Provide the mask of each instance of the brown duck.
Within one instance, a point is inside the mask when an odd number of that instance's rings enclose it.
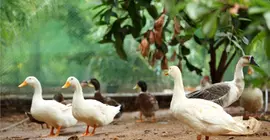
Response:
[[[147,92],[147,86],[146,82],[142,81],[138,81],[136,85],[133,89],[139,89],[140,87],[141,91],[140,93],[137,97],[135,101],[136,108],[137,107],[140,111],[140,119],[135,122],[143,122],[142,114],[143,115],[146,117],[152,117],[152,122],[156,122],[155,113],[159,108],[158,102],[154,96]]]
[[[100,91],[100,85],[99,81],[95,78],[91,78],[90,80],[86,81],[82,81],[81,83],[82,87],[86,86],[87,85],[90,87],[94,87],[95,89],[94,99],[95,99],[105,104],[112,105],[112,106],[116,106],[121,105],[120,112],[114,117],[115,119],[120,118],[123,112],[123,109],[124,105],[119,103],[115,100],[109,97],[103,96]]]
[[[47,124],[44,122],[36,120],[31,114],[30,112],[25,112],[25,115],[29,118],[30,122],[33,122],[41,125],[42,130],[43,128],[43,124],[46,124],[46,127],[49,128],[48,124]]]

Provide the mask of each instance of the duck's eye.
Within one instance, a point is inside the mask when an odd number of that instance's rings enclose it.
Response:
[[[73,78],[70,79],[73,80]]]

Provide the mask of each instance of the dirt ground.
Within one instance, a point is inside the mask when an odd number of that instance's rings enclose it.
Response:
[[[196,135],[194,131],[175,119],[170,115],[169,110],[161,110],[156,113],[157,119],[157,123],[152,123],[148,121],[141,123],[137,123],[135,122],[140,112],[125,112],[120,119],[116,120],[109,125],[101,127],[96,129],[96,133],[94,136],[82,137],[79,136],[85,131],[86,125],[83,123],[79,123],[75,126],[68,128],[62,130],[59,137],[51,138],[39,138],[39,136],[49,134],[49,129],[45,128],[45,124],[43,130],[40,125],[27,121],[4,132],[0,132],[0,139],[7,140],[32,140],[36,139],[53,140],[78,140],[76,139],[85,140],[137,140],[187,140],[196,139]],[[262,121],[262,125],[260,131],[254,135],[248,136],[215,136],[209,138],[212,140],[270,140],[270,122]],[[16,114],[6,117],[2,117],[0,123],[0,129],[4,128],[22,120],[27,117],[23,114]]]

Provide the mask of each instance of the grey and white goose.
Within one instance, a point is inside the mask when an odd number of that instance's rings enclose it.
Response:
[[[216,103],[222,106],[223,107],[227,107],[231,105],[233,103],[238,100],[242,93],[244,89],[245,84],[244,81],[243,67],[246,66],[250,65],[254,65],[258,66],[258,65],[255,61],[253,56],[247,55],[245,55],[240,58],[236,66],[234,74],[234,79],[231,81],[227,81],[213,84],[206,87],[200,90],[195,91],[186,95],[188,99],[189,98],[201,98],[207,100],[211,100]]]

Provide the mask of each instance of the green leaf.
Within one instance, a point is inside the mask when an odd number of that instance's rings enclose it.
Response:
[[[194,40],[197,44],[202,45],[202,42],[199,37],[196,37],[198,36],[194,34],[193,38]]]
[[[242,37],[242,42],[247,45],[249,44],[249,40],[245,37]]]
[[[98,16],[101,15],[101,18],[105,12],[104,11],[108,8],[106,7],[105,7],[102,9],[93,16],[93,20],[94,19]],[[104,13],[103,14],[103,12],[104,12]]]
[[[107,6],[105,4],[102,4],[95,6],[91,9],[93,10],[97,9],[103,6]]]
[[[194,35],[195,35],[200,39],[206,38],[205,37],[205,36],[203,32],[202,33],[202,28],[200,27],[196,29],[194,33]]]
[[[202,74],[202,70],[191,64],[186,57],[185,55],[184,57],[183,57],[186,62],[186,64],[187,68],[191,71],[195,71],[198,75],[202,75],[201,72]]]
[[[264,40],[263,45],[265,50],[265,54],[266,54],[268,60],[270,60],[270,34],[267,34]]]
[[[261,67],[253,66],[255,65],[250,65],[254,70],[257,74],[258,73],[263,77],[269,77],[270,75],[268,75]]]
[[[180,44],[179,47],[181,50],[181,52],[183,56],[186,55],[190,54],[190,49],[186,47],[185,46]]]
[[[153,5],[152,5],[148,7],[147,10],[149,14],[150,14],[153,19],[157,19],[158,17],[158,13],[156,7]]]
[[[167,12],[168,13],[169,13],[171,17],[175,17],[179,12],[180,11],[182,11],[186,6],[186,2],[182,1],[181,2],[174,0],[166,0],[168,1],[164,1],[165,8]]]
[[[248,18],[241,17],[237,18],[240,20],[238,21],[244,21],[251,22],[252,20]]]
[[[251,50],[256,47],[257,47],[258,43],[264,42],[263,41],[266,35],[266,32],[263,31],[259,33],[252,39],[251,43],[245,48],[245,50],[246,54],[250,54]]]
[[[269,1],[265,0],[256,0],[253,2],[257,3],[255,4],[261,7],[264,7],[268,9],[270,9],[270,6]]]
[[[206,18],[205,19],[203,22],[202,30],[205,36],[209,38],[213,38],[214,37],[217,30],[217,18],[218,12],[216,12],[210,15]]]
[[[116,51],[120,58],[124,60],[127,60],[127,55],[125,51],[124,52],[123,39],[125,38],[121,37],[120,33],[114,33],[115,43],[115,45]]]
[[[252,6],[254,7],[250,7],[248,10],[248,14],[251,15],[255,14],[259,14],[263,13],[267,11],[267,9],[262,7],[256,6]]]
[[[269,30],[270,30],[270,12],[265,12],[267,13],[263,13],[265,14],[263,15],[266,21],[266,24]]]
[[[188,3],[186,6],[186,9],[185,9],[188,15],[192,20],[196,20],[200,18],[205,18],[202,16],[210,12],[210,11],[211,10],[197,2],[190,2],[192,3]]]
[[[230,25],[231,21],[231,16],[229,12],[226,12],[220,15],[220,25],[224,27],[225,26],[226,26]]]
[[[113,9],[110,9],[106,11],[103,15],[106,23],[109,24],[110,22],[110,17],[113,16],[117,18],[118,18],[117,14],[116,13],[111,10]]]
[[[144,16],[142,16],[142,21],[141,19],[142,27],[144,27],[146,23],[146,17]]]
[[[241,52],[243,56],[244,54],[244,52],[241,46],[237,41],[233,40],[231,40],[236,48],[238,48]]]
[[[161,50],[165,55],[168,51],[168,48],[166,44],[164,43],[166,42],[162,42],[161,49]],[[157,45],[157,44],[156,43],[156,45]]]
[[[128,9],[128,13],[132,21],[132,22],[134,29],[132,29],[132,34],[134,38],[135,38],[139,37],[141,29],[142,29],[142,25],[141,20],[142,19],[139,13],[139,11],[135,2],[134,1],[130,1],[129,4]],[[134,30],[135,29],[137,30]]]
[[[262,85],[264,81],[263,81],[259,78],[255,78],[254,80],[253,78],[251,82],[254,87],[260,87],[260,85]]]
[[[169,45],[174,46],[178,44],[179,43],[176,37],[175,37],[172,39],[171,40],[169,43]]]
[[[152,0],[137,0],[135,1],[139,1],[138,2],[141,6],[148,7],[150,6]]]
[[[99,26],[103,25],[107,25],[107,22],[103,21],[99,21],[95,23],[95,24]]]

